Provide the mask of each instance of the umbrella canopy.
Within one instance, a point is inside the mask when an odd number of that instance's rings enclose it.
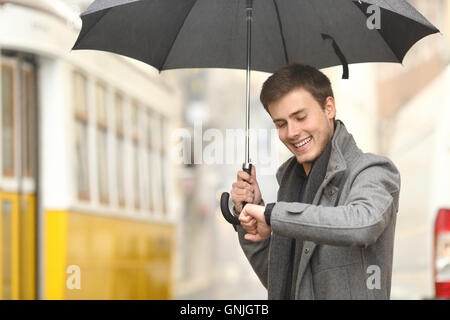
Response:
[[[388,1],[382,0],[253,0],[251,70],[273,72],[285,64],[297,61],[321,68],[347,63],[374,62],[401,62],[409,49],[421,38],[439,31],[405,0]],[[73,49],[93,49],[113,52],[140,60],[160,70],[180,68],[247,68],[246,49],[247,36],[246,23],[246,0],[96,0],[81,16],[83,22],[82,29]],[[377,4],[381,29],[369,29],[367,21],[372,14],[368,7]]]
[[[251,166],[249,155],[249,86],[250,70],[273,72],[284,65],[297,61],[321,68],[342,64],[344,68],[343,78],[348,78],[348,63],[373,62],[401,62],[409,49],[421,38],[439,31],[405,0],[298,0],[96,0],[81,16],[83,22],[82,29],[73,49],[92,49],[113,52],[140,60],[160,70],[183,68],[230,68],[247,70],[247,86],[245,160],[243,170],[250,174]],[[228,210],[229,194],[224,192],[221,198],[221,209],[226,220],[236,226],[240,221]],[[371,25],[368,20],[377,20]]]

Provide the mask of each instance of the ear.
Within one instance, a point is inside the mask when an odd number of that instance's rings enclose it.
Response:
[[[336,112],[335,101],[333,97],[330,96],[326,98],[324,110],[326,114],[328,119],[332,119],[335,118],[336,114]]]

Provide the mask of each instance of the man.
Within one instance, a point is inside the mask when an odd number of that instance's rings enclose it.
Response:
[[[260,96],[261,102],[270,115],[278,130],[279,138],[294,155],[280,166],[276,174],[279,186],[277,202],[264,205],[256,178],[256,171],[254,166],[250,175],[241,170],[232,188],[232,199],[241,224],[237,228],[240,244],[251,265],[268,292],[268,299],[390,299],[394,233],[400,186],[400,175],[393,163],[387,158],[362,152],[341,121],[335,120],[336,108],[330,80],[316,68],[301,64],[292,64],[278,70],[264,84]],[[249,203],[242,208],[243,201]]]

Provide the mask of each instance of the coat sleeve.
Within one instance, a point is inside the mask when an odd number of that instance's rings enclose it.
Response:
[[[260,280],[264,287],[267,288],[268,284],[268,262],[269,252],[270,238],[256,243],[247,240],[243,237],[246,233],[242,226],[237,226],[237,231],[240,245],[250,264]]]
[[[246,233],[245,229],[240,225],[237,226],[237,231],[240,245],[250,264],[260,280],[263,285],[267,288],[268,276],[268,260],[269,252],[270,238],[260,242],[256,243],[246,240],[244,237]],[[259,205],[264,205],[263,199]]]
[[[271,238],[269,238],[257,243],[249,241],[244,238],[246,231],[238,224],[237,231],[240,245],[249,262],[263,285],[267,288],[268,284],[268,272],[269,252],[270,242]],[[278,184],[280,184],[282,174],[285,170],[287,163],[286,161],[277,171],[276,176]],[[264,205],[264,201],[263,199],[259,205]]]
[[[359,171],[352,183],[346,199],[343,205],[335,207],[329,207],[292,202],[277,202],[273,208],[271,218],[272,232],[282,236],[295,238],[314,242],[318,244],[325,244],[337,246],[355,246],[366,247],[376,242],[398,210],[398,201],[400,186],[400,176],[394,165],[390,161],[373,164]]]

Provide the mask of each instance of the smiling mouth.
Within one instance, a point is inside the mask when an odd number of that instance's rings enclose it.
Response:
[[[310,143],[312,140],[312,136],[311,136],[307,138],[302,140],[302,141],[296,144],[292,144],[296,150],[301,151],[305,150],[310,144]]]

